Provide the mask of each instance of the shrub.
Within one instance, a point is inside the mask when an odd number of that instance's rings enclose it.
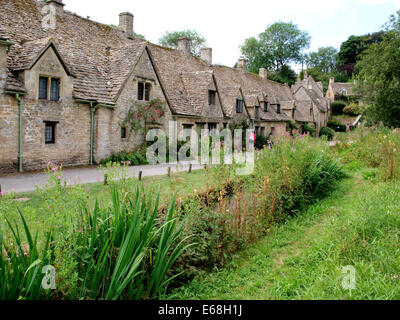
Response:
[[[100,165],[105,166],[110,163],[120,163],[122,162],[127,163],[132,166],[143,165],[148,164],[148,162],[146,158],[146,151],[147,153],[146,147],[143,146],[132,152],[128,152],[124,151],[120,153],[116,154],[113,155],[107,158],[100,160]]]
[[[303,128],[304,133],[307,133],[311,135],[312,137],[315,134],[316,130],[316,129],[307,123],[306,123]]]
[[[344,113],[350,116],[359,116],[361,114],[362,110],[360,106],[356,103],[351,103],[351,104],[347,106],[343,109],[343,113]]]
[[[266,146],[268,142],[269,137],[264,136],[260,135],[256,135],[255,148],[259,150],[264,149],[264,146]]]
[[[343,114],[343,111],[346,106],[346,103],[343,101],[333,101],[331,104],[331,109],[333,114],[335,115],[339,115]]]
[[[328,127],[322,127],[320,130],[320,136],[325,136],[329,139],[327,140],[331,140],[333,139],[335,135],[335,131],[332,129]]]
[[[332,120],[328,122],[327,126],[332,129],[336,132],[346,132],[347,130],[347,126],[339,121]]]

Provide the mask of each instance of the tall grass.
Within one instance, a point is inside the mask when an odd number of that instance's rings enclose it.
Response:
[[[142,188],[138,187],[134,195],[123,194],[115,187],[111,188],[112,203],[111,207],[100,208],[97,202],[93,208],[86,207],[81,213],[81,217],[72,227],[73,233],[67,235],[63,243],[68,244],[63,251],[55,251],[50,231],[44,246],[37,243],[37,236],[33,239],[22,213],[20,216],[23,222],[28,248],[23,243],[17,225],[8,224],[16,243],[15,249],[1,241],[0,280],[0,299],[47,299],[51,298],[66,299],[104,299],[108,300],[127,299],[153,299],[166,290],[168,283],[176,276],[171,272],[171,268],[180,255],[192,244],[188,243],[188,237],[181,238],[181,226],[174,215],[175,197],[171,204],[166,217],[158,217],[159,193],[154,200],[151,194],[145,195]],[[44,291],[41,285],[42,280],[41,267],[64,259],[75,263],[71,269],[78,281],[67,290]],[[60,266],[56,265],[56,277]],[[56,254],[62,256],[54,260]]]

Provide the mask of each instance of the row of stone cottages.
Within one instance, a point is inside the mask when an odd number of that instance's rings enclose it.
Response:
[[[132,134],[122,125],[133,105],[159,99],[166,107],[164,116],[150,124],[154,127],[166,127],[169,120],[177,120],[178,128],[209,129],[226,127],[229,123],[247,120],[258,133],[266,136],[285,129],[287,123],[292,119],[301,125],[308,123],[318,129],[326,124],[329,116],[330,104],[328,99],[324,98],[322,85],[309,77],[292,87],[267,80],[267,70],[261,69],[259,75],[247,73],[244,59],[239,60],[237,69],[212,64],[212,49],[202,49],[201,59],[191,55],[189,39],[181,39],[177,50],[161,47],[135,37],[133,30],[133,14],[121,13],[119,29],[86,19],[65,10],[62,0],[39,1],[33,0],[1,0],[0,17],[0,173],[41,169],[50,161],[61,163],[65,166],[87,165],[124,150],[131,151],[143,142],[143,134],[136,132]],[[43,12],[47,12],[45,5],[51,6],[57,13],[55,29],[43,27]]]

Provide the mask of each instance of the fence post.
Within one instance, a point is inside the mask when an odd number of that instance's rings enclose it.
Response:
[[[108,184],[108,174],[105,174],[104,177],[104,185],[107,186]]]
[[[190,164],[189,167],[189,173],[193,172],[192,171],[192,164]]]
[[[139,171],[139,177],[138,178],[140,182],[142,179],[142,171]]]
[[[171,167],[168,167],[168,177],[171,177]]]

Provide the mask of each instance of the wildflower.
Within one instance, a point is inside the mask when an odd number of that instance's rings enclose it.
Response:
[[[61,176],[58,176],[58,179],[61,180]]]

